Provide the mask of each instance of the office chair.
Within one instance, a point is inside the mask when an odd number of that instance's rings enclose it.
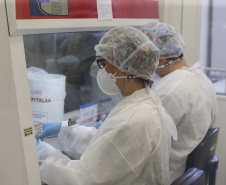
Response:
[[[196,168],[191,168],[189,169],[181,176],[174,180],[171,184],[172,185],[205,185],[205,174],[203,170],[200,170]]]
[[[216,183],[217,172],[218,164],[218,159],[215,155],[216,148],[219,131],[221,129],[217,128],[210,128],[207,133],[205,137],[202,141],[194,150],[188,157],[186,165],[186,170],[187,170],[192,167],[194,167],[204,171],[205,173],[206,182],[205,183],[209,185],[215,185]]]

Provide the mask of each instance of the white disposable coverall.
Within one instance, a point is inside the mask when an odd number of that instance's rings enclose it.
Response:
[[[209,128],[214,126],[216,118],[217,110],[217,105],[216,94],[213,85],[203,72],[201,66],[197,63],[189,68],[183,67],[182,69],[178,69],[162,78],[157,78],[153,79],[154,83],[151,89],[160,97],[162,104],[165,108],[166,112],[171,116],[176,124],[178,133],[178,140],[176,141],[172,140],[170,160],[170,172],[172,180],[176,179],[178,177],[184,173],[186,165],[186,161],[187,157],[197,146],[202,140],[205,136]]]
[[[90,142],[89,145],[79,160],[71,160],[56,150],[51,146],[44,142],[37,146],[40,168],[41,180],[46,183],[52,185],[102,185],[111,185],[115,184],[120,185],[145,185],[149,184],[156,185],[165,185],[170,183],[168,163],[169,162],[171,134],[176,138],[177,136],[175,124],[162,107],[158,98],[154,96],[152,92],[148,92],[147,89],[141,89],[126,97],[112,110]]]

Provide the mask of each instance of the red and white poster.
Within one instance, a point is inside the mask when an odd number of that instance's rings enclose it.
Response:
[[[74,19],[79,18],[77,19],[86,18],[98,18],[97,7],[97,0],[16,0],[16,19],[70,19],[70,18]],[[113,18],[122,18],[127,19],[125,18],[138,19],[158,19],[159,17],[158,4],[158,0],[112,0],[112,8]]]

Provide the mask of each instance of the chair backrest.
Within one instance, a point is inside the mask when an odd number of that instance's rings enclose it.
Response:
[[[211,157],[215,155],[216,148],[219,131],[220,130],[217,126],[217,128],[210,128],[207,133],[205,137],[202,141],[188,157],[186,166],[186,170],[192,167],[194,167],[205,171],[206,173],[206,165],[208,161]]]
[[[205,185],[205,174],[203,170],[200,170],[196,168],[191,168],[189,169],[181,176],[174,180],[171,184],[172,185]]]

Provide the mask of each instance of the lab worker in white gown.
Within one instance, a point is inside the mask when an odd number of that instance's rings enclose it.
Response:
[[[170,170],[172,181],[184,173],[186,166],[186,161],[188,156],[197,146],[205,136],[209,128],[214,126],[218,107],[217,106],[216,94],[212,83],[203,72],[201,66],[198,62],[192,66],[187,63],[183,57],[183,52],[185,48],[184,41],[179,31],[172,26],[164,23],[150,23],[141,28],[141,29],[160,50],[160,61],[155,73],[152,77],[153,82],[152,90],[157,94],[158,94],[165,109],[173,119],[176,125],[178,133],[178,140],[176,141],[172,140],[172,146],[170,160]]]
[[[41,142],[37,147],[38,157],[42,182],[52,185],[111,185],[115,184],[120,185],[166,185],[170,183],[169,168],[169,160],[171,135],[175,140],[177,137],[177,133],[175,125],[162,106],[159,99],[150,89],[150,78],[158,64],[159,56],[159,51],[148,38],[148,37],[136,28],[128,27],[117,27],[106,33],[95,47],[96,55],[101,57],[97,61],[100,69],[97,76],[98,85],[107,95],[121,93],[124,99],[114,107],[98,130],[95,133],[84,152],[79,160],[72,160],[45,142]],[[68,140],[74,140],[77,136],[74,131],[74,128],[79,126],[73,126],[62,129]]]

